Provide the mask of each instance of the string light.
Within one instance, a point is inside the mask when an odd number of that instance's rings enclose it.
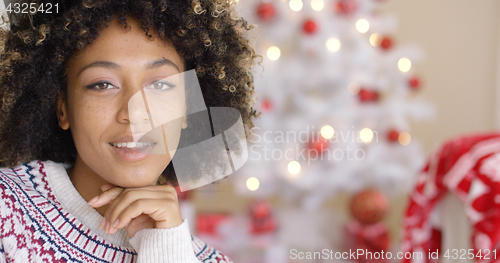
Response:
[[[311,2],[311,6],[313,10],[317,11],[321,11],[324,7],[324,1],[322,0],[312,0]]]
[[[330,125],[326,125],[322,127],[320,131],[321,136],[326,139],[331,139],[334,135],[334,129]]]
[[[302,9],[303,5],[303,4],[302,0],[290,0],[289,4],[290,8],[294,11],[300,11]]]
[[[369,128],[365,128],[360,131],[360,139],[365,143],[369,143],[372,141],[374,134],[373,136],[373,131]]]
[[[398,139],[401,145],[405,146],[409,144],[411,141],[411,136],[410,134],[406,132],[401,132],[398,138]]]
[[[398,68],[403,72],[408,72],[411,68],[412,65],[410,60],[407,58],[401,58],[398,62]]]
[[[251,177],[247,179],[246,184],[247,188],[252,191],[254,191],[258,189],[260,185],[260,183],[258,179],[254,177]]]
[[[332,52],[336,52],[340,49],[341,45],[340,41],[336,38],[329,38],[326,43],[326,46],[328,50]]]
[[[382,36],[380,35],[381,34],[375,33],[371,35],[369,40],[371,45],[374,46],[379,46],[381,44],[382,40]]]
[[[290,174],[295,175],[299,173],[301,169],[301,166],[299,162],[295,161],[290,161],[292,162],[289,162],[287,167]]]
[[[281,52],[279,48],[275,46],[271,46],[273,47],[268,48],[267,53],[268,58],[274,61],[280,58]]]
[[[365,19],[359,19],[356,23],[356,28],[360,33],[364,33],[368,32],[370,26],[369,22]]]

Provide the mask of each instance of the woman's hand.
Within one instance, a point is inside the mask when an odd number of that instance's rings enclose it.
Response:
[[[124,226],[130,238],[134,236],[136,232],[143,229],[150,228],[156,228],[165,229],[175,227],[183,222],[180,212],[177,195],[175,188],[169,185],[161,185],[149,186],[138,188],[123,188],[110,184],[105,184],[100,188],[104,191],[98,197],[96,201],[92,200],[88,203],[95,208],[111,203],[110,204],[99,227],[111,235]]]

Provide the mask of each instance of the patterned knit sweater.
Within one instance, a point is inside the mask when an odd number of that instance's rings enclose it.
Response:
[[[67,165],[50,161],[32,161],[13,168],[0,168],[0,262],[103,262],[180,263],[209,262],[225,263],[232,261],[221,253],[190,234],[186,218],[180,226],[169,229],[145,229],[138,231],[130,240],[125,230],[121,229],[113,235],[107,234],[98,227],[103,217],[85,201],[72,184],[66,171]]]

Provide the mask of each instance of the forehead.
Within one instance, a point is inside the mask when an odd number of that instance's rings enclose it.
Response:
[[[129,65],[142,65],[144,62],[158,59],[163,57],[172,61],[178,66],[181,72],[184,71],[184,63],[183,59],[177,52],[174,46],[170,43],[161,39],[154,30],[150,30],[149,34],[153,36],[155,40],[151,40],[146,34],[144,30],[140,28],[139,22],[135,18],[127,17],[126,21],[130,28],[125,30],[124,25],[118,23],[116,15],[110,21],[109,26],[101,30],[94,42],[82,50],[73,55],[67,64],[69,71],[76,70],[79,66],[91,63],[97,60],[102,60],[111,61],[118,64]]]

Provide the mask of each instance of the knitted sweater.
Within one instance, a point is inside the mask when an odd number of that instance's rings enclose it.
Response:
[[[187,219],[179,226],[169,229],[145,229],[138,231],[130,240],[124,228],[110,236],[98,227],[103,217],[85,201],[72,184],[66,171],[67,165],[50,161],[32,161],[13,168],[0,168],[0,262],[104,262],[179,263],[212,262],[224,263],[232,261],[215,249],[207,245],[202,241],[190,235]]]

